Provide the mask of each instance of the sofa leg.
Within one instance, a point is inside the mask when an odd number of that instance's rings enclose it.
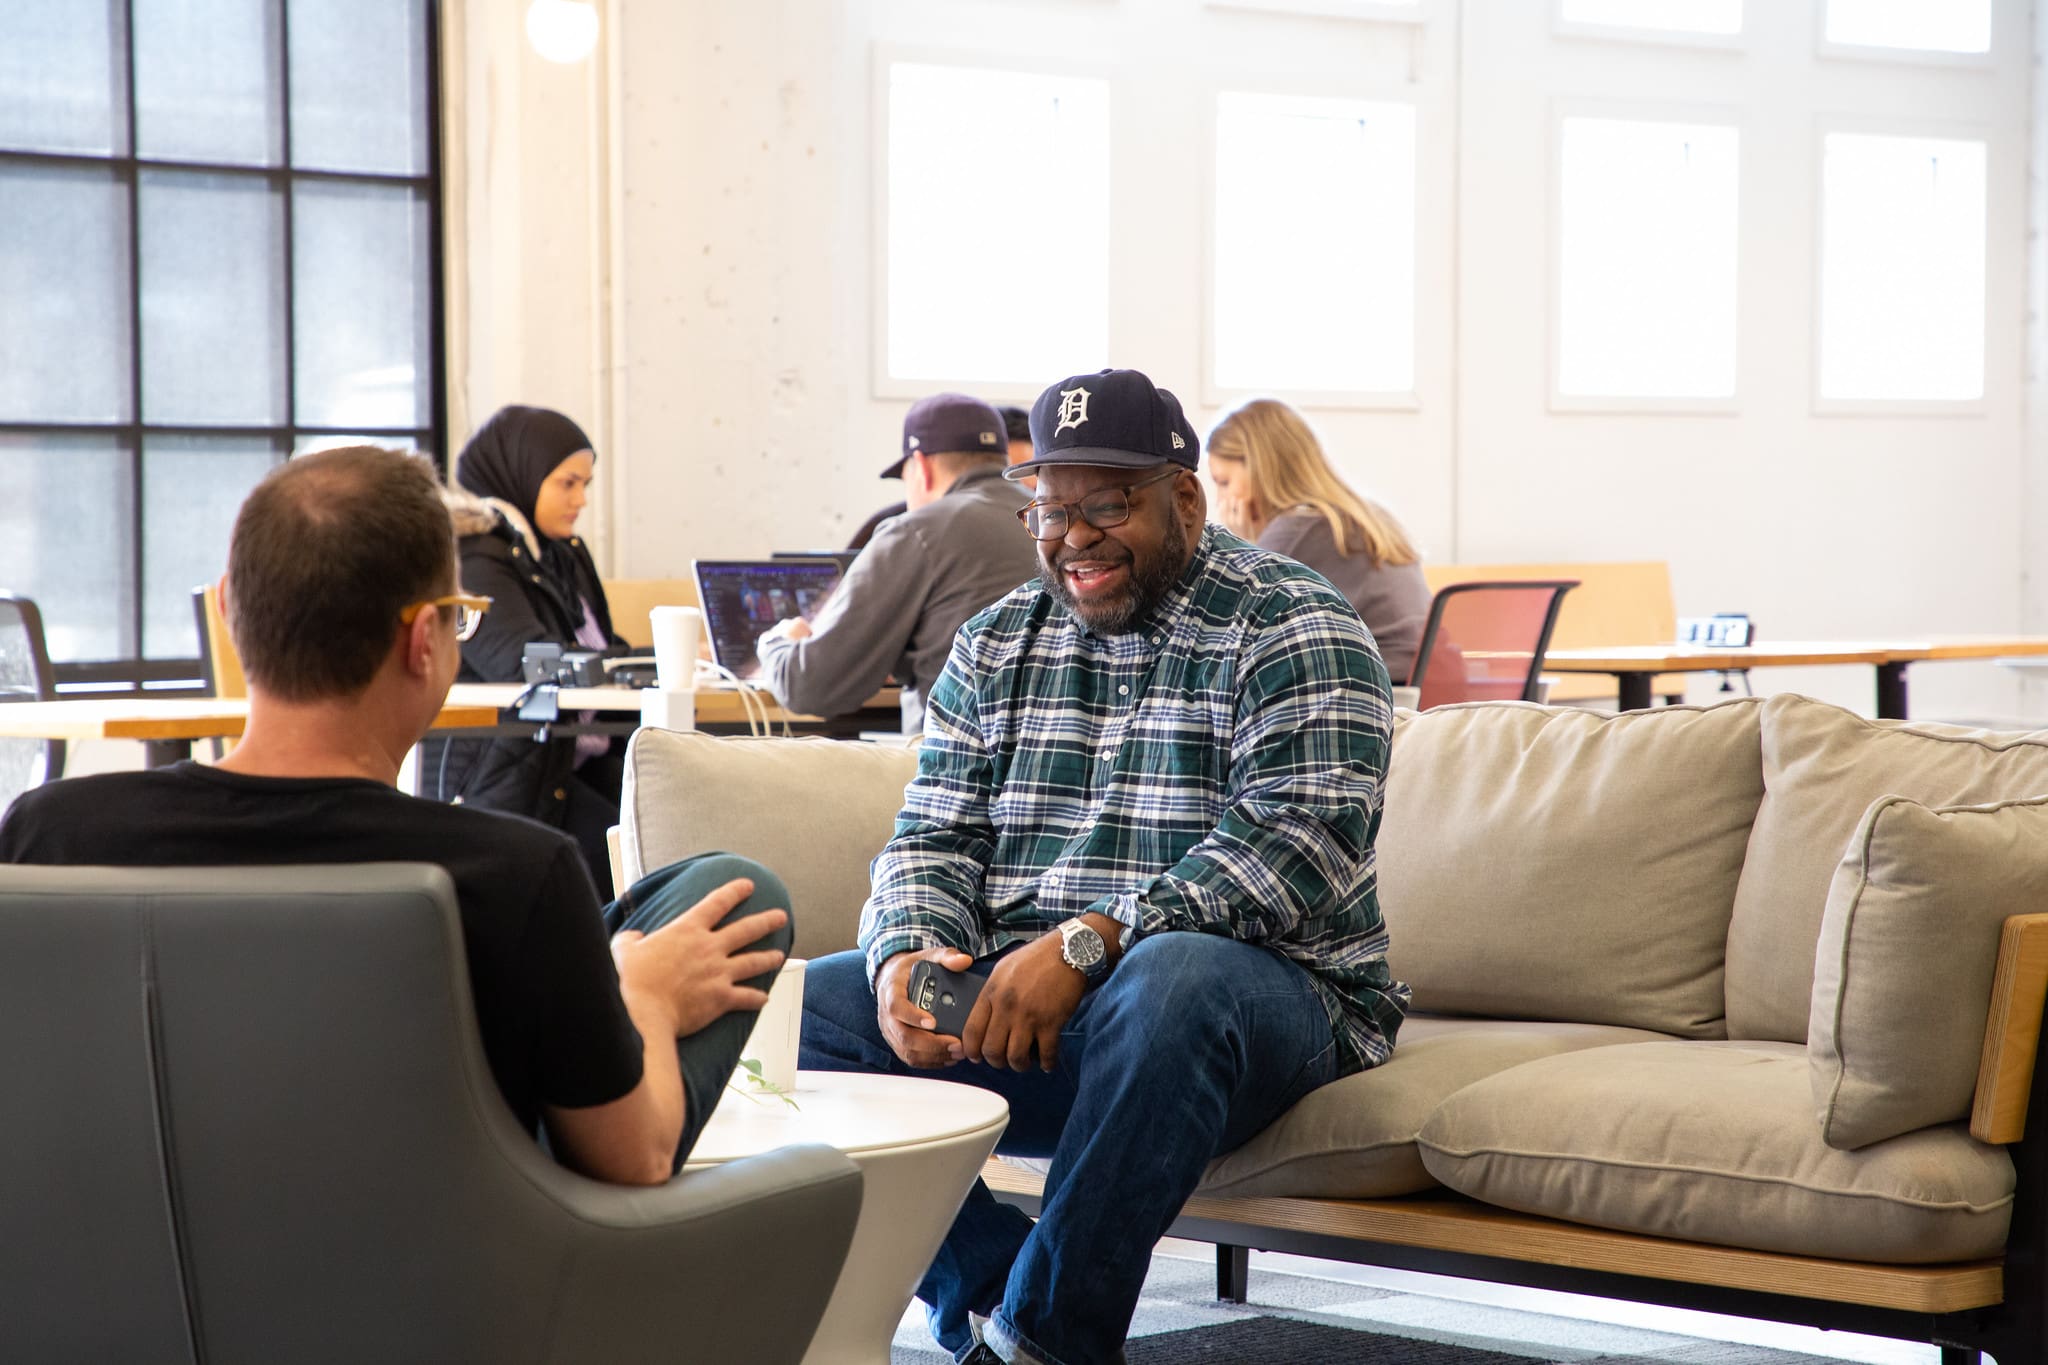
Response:
[[[1249,1248],[1219,1243],[1216,1247],[1216,1296],[1219,1301],[1240,1304],[1246,1303],[1248,1292]],[[1945,1358],[1943,1365],[1951,1365]]]

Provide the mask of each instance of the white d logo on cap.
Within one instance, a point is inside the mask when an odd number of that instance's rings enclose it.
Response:
[[[1091,392],[1083,388],[1077,388],[1060,391],[1059,421],[1053,434],[1055,438],[1069,427],[1077,427],[1088,420],[1087,407]]]

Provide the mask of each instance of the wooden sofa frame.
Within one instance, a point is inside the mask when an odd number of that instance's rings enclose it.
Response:
[[[2048,1134],[2025,1141],[2027,1114],[2036,1079],[2044,997],[2048,995],[2048,913],[2012,917],[2004,926],[1970,1129],[1980,1141],[2009,1146],[2018,1175],[2008,1247],[2001,1258],[1926,1266],[1862,1263],[1761,1252],[1618,1232],[1500,1209],[1442,1191],[1391,1199],[1194,1197],[1170,1229],[1171,1235],[1217,1245],[1217,1297],[1242,1303],[1246,1295],[1249,1251],[1258,1249],[1869,1334],[1938,1345],[1945,1365],[1976,1365],[1986,1353],[2002,1365],[2048,1365]],[[1042,1183],[1038,1174],[992,1160],[984,1175],[995,1195],[1036,1215]]]

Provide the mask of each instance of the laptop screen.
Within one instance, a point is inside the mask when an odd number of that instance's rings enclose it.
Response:
[[[832,560],[783,559],[764,561],[696,561],[694,567],[707,631],[715,661],[741,679],[752,679],[760,672],[754,645],[760,635],[779,622],[792,617],[814,618],[841,576],[841,567]]]

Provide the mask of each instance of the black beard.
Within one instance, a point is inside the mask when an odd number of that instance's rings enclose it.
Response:
[[[1085,626],[1098,633],[1112,635],[1129,633],[1172,591],[1187,563],[1188,543],[1185,525],[1176,517],[1170,521],[1166,535],[1156,555],[1142,565],[1134,556],[1128,556],[1132,572],[1130,587],[1119,598],[1083,606],[1072,593],[1061,569],[1063,562],[1097,556],[1093,550],[1049,558],[1041,551],[1044,583],[1048,592]]]

